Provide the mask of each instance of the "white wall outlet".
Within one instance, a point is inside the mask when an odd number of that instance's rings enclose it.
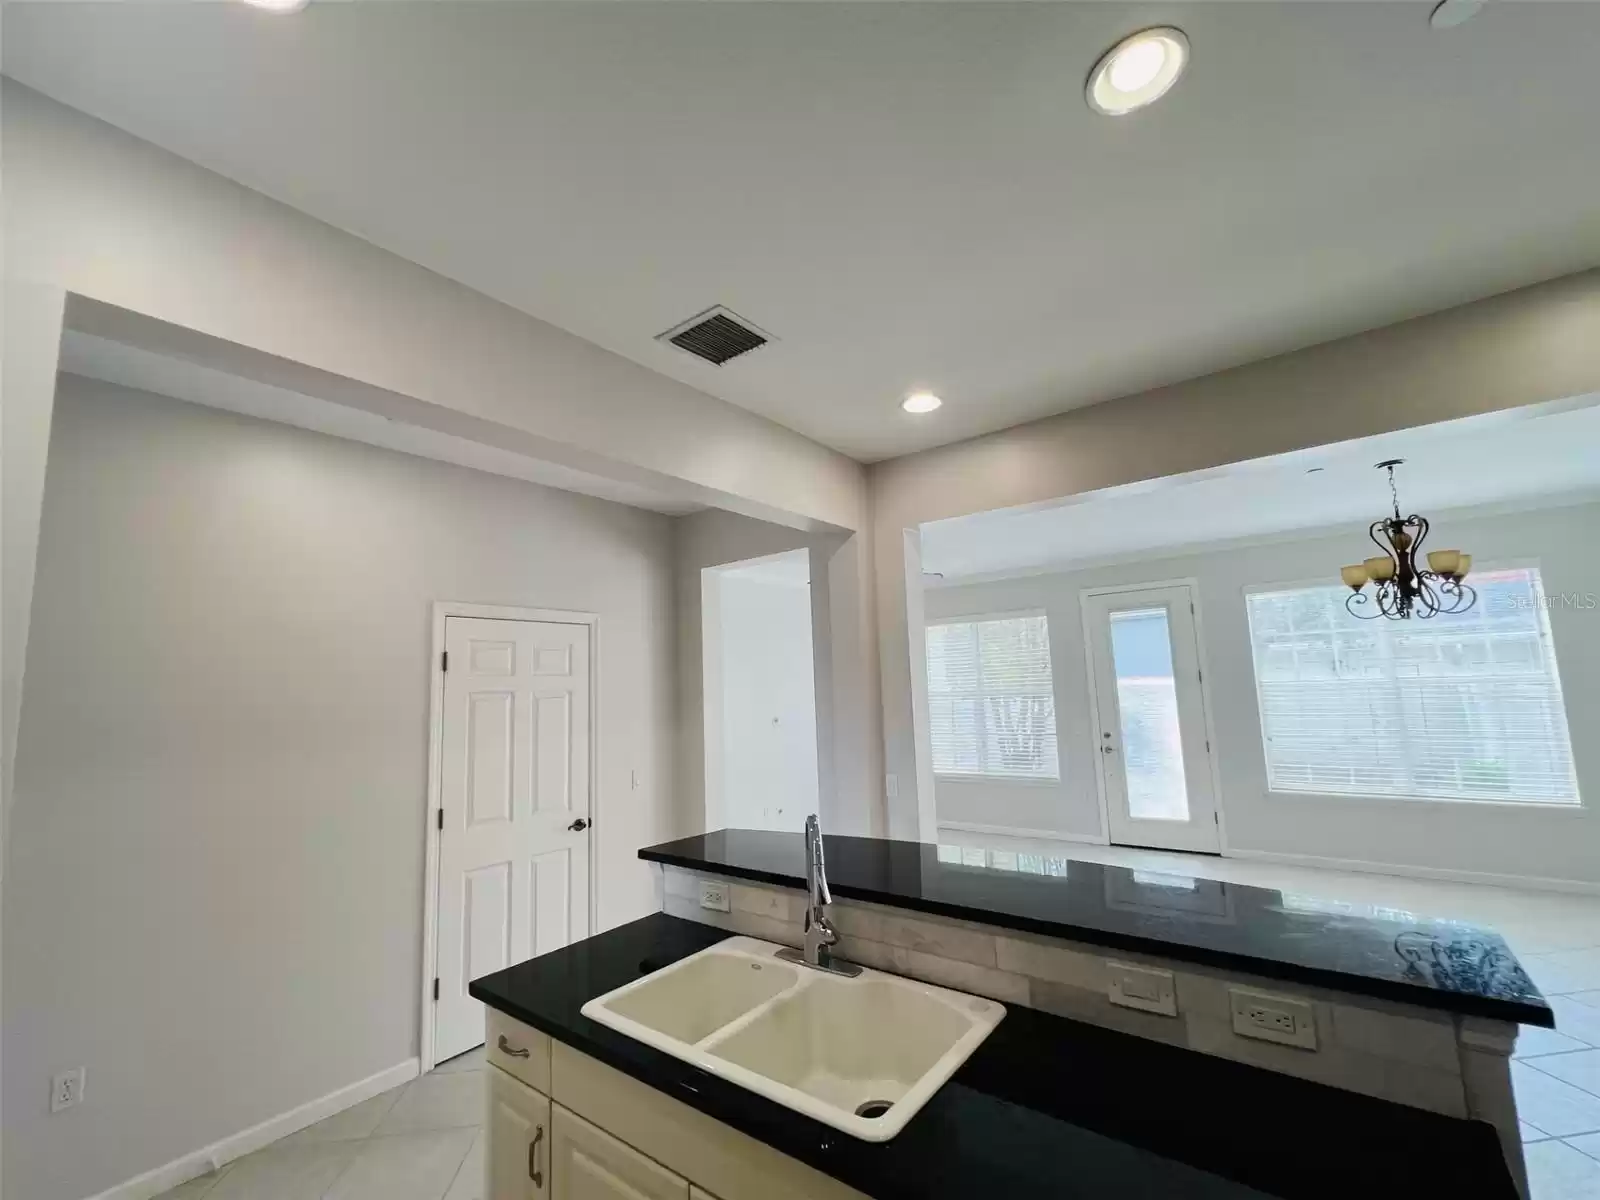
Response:
[[[1229,994],[1233,1030],[1238,1035],[1315,1051],[1317,1047],[1317,1037],[1312,1004],[1304,1000],[1231,986]]]
[[[1109,981],[1109,1000],[1114,1005],[1175,1017],[1178,1013],[1173,972],[1108,960],[1106,964]]]
[[[730,912],[730,892],[728,883],[717,881],[701,880],[699,887],[699,903],[701,908],[725,913]]]
[[[898,775],[892,773],[885,776],[885,787],[886,797],[890,799],[898,798],[899,792]]]
[[[52,1080],[50,1109],[53,1114],[73,1107],[82,1102],[86,1072],[84,1067],[80,1066],[55,1076]]]

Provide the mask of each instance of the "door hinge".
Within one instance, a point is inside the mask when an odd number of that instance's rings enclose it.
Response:
[[[444,813],[442,807],[437,812],[437,829],[442,832],[444,825]]]
[[[436,976],[433,981],[433,1001],[438,1002],[440,995],[440,979]]]
[[[1197,669],[1197,680],[1203,683],[1203,672]]]
[[[441,657],[441,672],[448,672],[448,650],[442,652]]]
[[[1220,815],[1216,812],[1214,812],[1214,825],[1220,828]]]

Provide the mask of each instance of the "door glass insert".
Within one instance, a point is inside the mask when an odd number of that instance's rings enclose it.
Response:
[[[1111,648],[1116,678],[1121,738],[1120,748],[1125,772],[1129,816],[1137,820],[1189,821],[1190,812],[1184,767],[1177,694],[1167,610],[1162,607],[1115,612],[1110,615]]]

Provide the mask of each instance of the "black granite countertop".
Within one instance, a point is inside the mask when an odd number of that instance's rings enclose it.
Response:
[[[469,991],[482,1002],[879,1200],[1051,1197],[1055,1200],[1263,1200],[1406,1197],[1410,1200],[1510,1200],[1515,1194],[1494,1130],[1486,1124],[1440,1116],[1014,1006],[989,1038],[891,1142],[861,1142],[591,1021],[579,1011],[585,1002],[730,936],[713,928],[658,913],[475,981]]]
[[[1227,882],[1174,876],[1076,859],[976,852],[915,842],[827,835],[824,840],[829,883],[835,898],[855,899],[1221,968],[1450,1012],[1553,1028],[1555,1017],[1500,935],[1466,923],[1364,916],[1312,898]],[[640,850],[642,859],[770,884],[805,887],[803,835],[731,828]]]

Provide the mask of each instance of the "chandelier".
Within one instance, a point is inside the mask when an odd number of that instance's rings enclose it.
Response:
[[[1439,615],[1467,611],[1476,601],[1476,591],[1462,582],[1471,567],[1472,557],[1457,550],[1436,550],[1426,553],[1427,570],[1417,570],[1416,558],[1431,526],[1422,515],[1401,516],[1393,470],[1405,460],[1391,459],[1376,464],[1377,469],[1387,470],[1394,515],[1374,521],[1368,531],[1372,540],[1384,553],[1341,569],[1341,578],[1353,591],[1346,601],[1346,609],[1358,618],[1425,619]],[[1363,589],[1369,581],[1374,585],[1370,592]]]

